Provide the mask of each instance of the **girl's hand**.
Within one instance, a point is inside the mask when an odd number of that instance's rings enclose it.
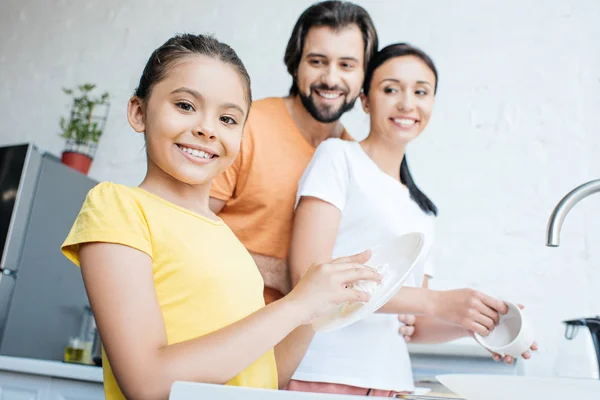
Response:
[[[352,256],[340,258],[324,264],[313,265],[285,299],[296,302],[302,315],[302,324],[309,324],[319,317],[327,314],[342,303],[355,301],[368,302],[371,296],[360,290],[352,289],[353,284],[362,280],[381,282],[382,276],[372,268],[362,265],[372,256],[369,251]]]
[[[405,325],[400,327],[398,331],[404,338],[406,342],[410,342],[411,338],[415,331],[416,316],[411,314],[398,314],[398,320]]]
[[[506,314],[508,309],[505,303],[473,289],[459,289],[453,290],[436,292],[436,298],[434,304],[433,316],[455,325],[460,326],[466,330],[475,332],[486,337],[497,324],[499,320],[499,314]]]

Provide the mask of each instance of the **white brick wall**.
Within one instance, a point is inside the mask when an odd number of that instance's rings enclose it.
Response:
[[[439,288],[470,286],[526,304],[535,322],[542,351],[527,366],[527,374],[546,376],[557,374],[559,348],[564,345],[562,319],[600,315],[600,197],[587,199],[573,210],[564,224],[561,247],[554,249],[543,246],[547,219],[556,202],[572,187],[600,176],[600,53],[598,49],[600,1],[514,0],[504,2],[360,0],[374,18],[383,45],[397,41],[408,41],[428,51],[437,63],[441,80],[433,121],[423,137],[409,150],[409,159],[418,183],[437,203],[441,210],[436,252],[438,273],[433,286]],[[193,2],[135,1],[3,0],[0,10],[0,145],[29,141],[58,155],[63,143],[58,136],[58,120],[71,106],[59,88],[90,81],[112,94],[111,114],[90,174],[95,179],[137,184],[145,172],[143,140],[130,129],[125,118],[126,104],[150,52],[175,32],[211,32],[237,49],[252,75],[255,98],[286,94],[289,82],[281,57],[295,20],[310,1],[197,1]],[[356,138],[364,136],[368,120],[359,107],[343,119]],[[582,340],[585,350],[566,373],[577,374],[588,372],[592,354],[591,341]]]

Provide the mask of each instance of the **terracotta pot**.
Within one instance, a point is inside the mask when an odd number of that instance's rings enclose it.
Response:
[[[86,176],[91,165],[92,159],[87,155],[75,152],[69,152],[67,151],[62,153],[61,162],[66,165],[80,172]]]

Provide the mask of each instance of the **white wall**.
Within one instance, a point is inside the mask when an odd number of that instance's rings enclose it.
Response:
[[[474,0],[442,1],[359,0],[373,16],[383,45],[397,41],[409,41],[425,49],[436,60],[441,79],[434,118],[426,132],[410,150],[409,157],[417,181],[441,208],[437,248],[438,274],[433,287],[444,288],[470,286],[526,304],[536,324],[541,351],[527,366],[527,374],[553,376],[560,346],[564,345],[562,319],[600,314],[600,198],[588,199],[573,210],[564,224],[561,247],[554,249],[543,246],[547,219],[556,202],[572,187],[600,176],[600,54],[598,50],[600,2],[555,0],[484,2]],[[282,61],[285,45],[296,19],[310,1],[135,1],[3,0],[0,10],[0,145],[29,141],[58,155],[64,142],[58,137],[58,119],[68,112],[70,104],[60,89],[89,81],[112,93],[112,111],[90,177],[135,185],[143,176],[145,168],[142,138],[130,129],[125,118],[126,104],[150,52],[175,32],[211,32],[237,49],[252,75],[255,98],[286,93],[290,82]],[[360,138],[366,133],[367,119],[358,108],[343,119],[352,134]],[[577,373],[593,354],[587,340],[589,356],[579,355],[570,372]]]

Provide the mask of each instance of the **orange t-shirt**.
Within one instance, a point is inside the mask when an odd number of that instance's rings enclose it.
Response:
[[[249,251],[285,260],[288,254],[298,182],[313,156],[315,149],[305,138],[298,129],[289,114],[283,98],[266,98],[253,103],[246,124],[241,144],[240,153],[230,168],[213,180],[210,196],[226,202],[219,215],[232,230]],[[344,130],[343,139],[352,140]]]

